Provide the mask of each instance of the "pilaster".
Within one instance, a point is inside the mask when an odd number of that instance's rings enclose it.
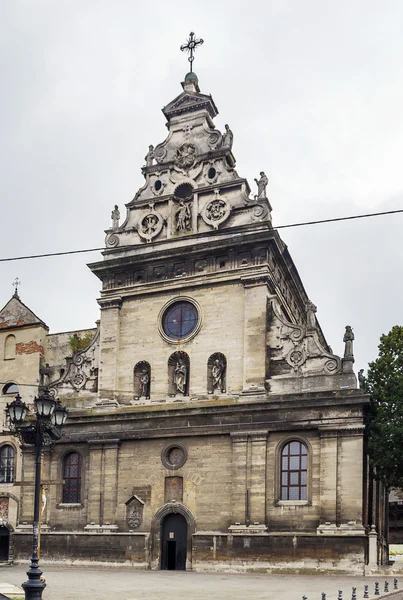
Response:
[[[335,527],[337,519],[337,472],[338,450],[338,430],[334,429],[324,429],[319,429],[320,439],[320,527]]]
[[[251,448],[251,464],[250,487],[250,521],[252,525],[257,524],[261,525],[266,523],[266,467],[267,443],[267,431],[250,432]]]
[[[245,524],[246,520],[246,504],[247,482],[247,460],[248,438],[248,434],[243,432],[236,432],[231,433],[232,445],[232,524]]]
[[[242,394],[261,394],[266,392],[265,386],[266,374],[266,356],[267,350],[266,343],[267,321],[267,297],[268,289],[267,276],[262,275],[242,278],[242,282],[244,286],[244,363],[243,386]]]
[[[88,442],[89,446],[89,466],[86,480],[88,483],[88,509],[87,513],[88,517],[88,525],[96,525],[100,526],[102,497],[101,488],[102,466],[102,443],[96,442]]]
[[[104,482],[103,489],[103,512],[102,525],[106,526],[111,525],[115,525],[116,521],[117,498],[118,482],[118,457],[120,440],[110,440],[103,445],[103,466],[103,478]]]
[[[100,355],[102,359],[99,370],[99,384],[98,388],[99,404],[117,404],[116,398],[118,394],[118,375],[117,368],[119,349],[120,309],[123,301],[121,297],[108,299],[101,299],[99,302],[101,309],[100,340]]]

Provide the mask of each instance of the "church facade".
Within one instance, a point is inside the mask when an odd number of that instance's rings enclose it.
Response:
[[[265,172],[256,179],[256,193],[236,170],[232,132],[227,124],[221,133],[213,124],[218,111],[211,96],[201,93],[195,73],[186,75],[182,93],[162,109],[168,126],[168,138],[148,151],[142,171],[145,181],[121,216],[117,205],[112,212],[112,227],[107,230],[103,260],[88,265],[101,284],[100,320],[94,329],[50,335],[45,324],[23,305],[17,293],[0,313],[0,346],[5,352],[2,366],[3,404],[17,388],[27,403],[45,386],[70,409],[63,437],[43,458],[42,477],[48,483],[41,527],[41,560],[114,561],[151,569],[318,569],[363,572],[367,563],[383,562],[386,537],[384,511],[380,509],[366,459],[364,431],[368,398],[358,386],[354,372],[353,331],[348,325],[344,333],[345,356],[336,356],[328,345],[288,249],[273,226]],[[19,464],[21,481],[15,501],[18,505],[12,530],[14,555],[19,559],[28,556],[32,526],[34,461],[32,453],[24,449]],[[5,444],[20,452],[5,430]],[[29,381],[21,381],[23,361],[30,368],[24,371]]]

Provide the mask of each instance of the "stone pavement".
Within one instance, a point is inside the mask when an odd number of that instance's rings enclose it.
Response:
[[[328,600],[337,600],[337,591],[343,589],[343,600],[351,600],[352,587],[357,587],[357,600],[361,600],[363,596],[364,584],[368,584],[372,600],[381,598],[374,595],[374,581],[379,581],[382,595],[385,577],[377,576],[358,577],[350,576],[242,574],[177,572],[161,571],[139,571],[116,567],[92,568],[71,567],[59,568],[44,565],[43,569],[47,584],[43,597],[44,600],[127,600],[176,600],[180,598],[196,600],[266,600],[300,600],[304,594],[311,600],[321,600],[321,592],[326,592]],[[26,567],[18,566],[0,568],[0,582],[19,585],[26,580]],[[388,577],[390,592],[393,588],[393,578]],[[399,590],[403,585],[403,577],[399,582]]]

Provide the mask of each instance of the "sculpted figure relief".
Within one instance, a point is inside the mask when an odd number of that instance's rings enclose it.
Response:
[[[268,179],[264,172],[260,172],[260,178],[259,180],[255,178],[255,181],[257,185],[258,189],[257,199],[258,198],[267,198],[266,191],[266,190],[268,183]]]
[[[225,127],[225,132],[223,135],[223,147],[227,147],[231,149],[232,149],[233,141],[233,133],[228,124],[226,124]]]
[[[217,389],[221,392],[225,391],[223,383],[223,379],[225,368],[224,362],[219,359],[215,359],[213,364],[211,374],[212,372],[213,386],[213,391]]]
[[[187,372],[186,366],[182,363],[178,362],[177,361],[174,373],[174,382],[177,392],[181,393],[181,394],[185,395]]]
[[[112,223],[112,228],[113,230],[117,230],[119,228],[120,212],[118,208],[118,205],[115,205],[113,210],[112,211],[111,215]]]
[[[155,156],[154,153],[154,149],[153,145],[149,145],[149,150],[146,156],[145,155],[146,166],[148,167],[153,165]]]
[[[141,223],[141,226],[143,233],[147,234],[151,234],[155,232],[157,228],[158,224],[158,217],[154,214],[150,213],[144,217]]]
[[[206,210],[206,215],[210,220],[214,221],[222,219],[227,211],[227,206],[225,201],[219,198],[217,198],[209,203]]]
[[[189,143],[184,143],[181,147],[177,149],[176,156],[174,160],[175,164],[180,168],[184,169],[188,169],[194,164],[196,156],[196,149],[194,145]]]
[[[178,232],[191,231],[191,207],[190,203],[185,203],[184,201],[180,201],[179,206],[175,214],[175,223],[176,231]]]

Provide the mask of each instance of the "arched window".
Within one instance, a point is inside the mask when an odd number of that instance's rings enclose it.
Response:
[[[295,440],[287,443],[283,448],[281,454],[281,489],[280,500],[307,500],[307,469],[308,453],[307,448],[304,443]]]
[[[71,452],[64,457],[63,464],[63,498],[62,503],[80,503],[81,499],[81,458],[79,454],[75,452]]]
[[[19,393],[19,390],[18,385],[12,382],[10,382],[3,386],[2,393],[4,395],[14,395]]]
[[[14,480],[14,450],[13,446],[9,445],[3,445],[0,450],[0,483],[12,483]]]
[[[6,360],[15,359],[16,351],[16,339],[14,335],[8,335],[5,340],[4,349],[4,359]]]

